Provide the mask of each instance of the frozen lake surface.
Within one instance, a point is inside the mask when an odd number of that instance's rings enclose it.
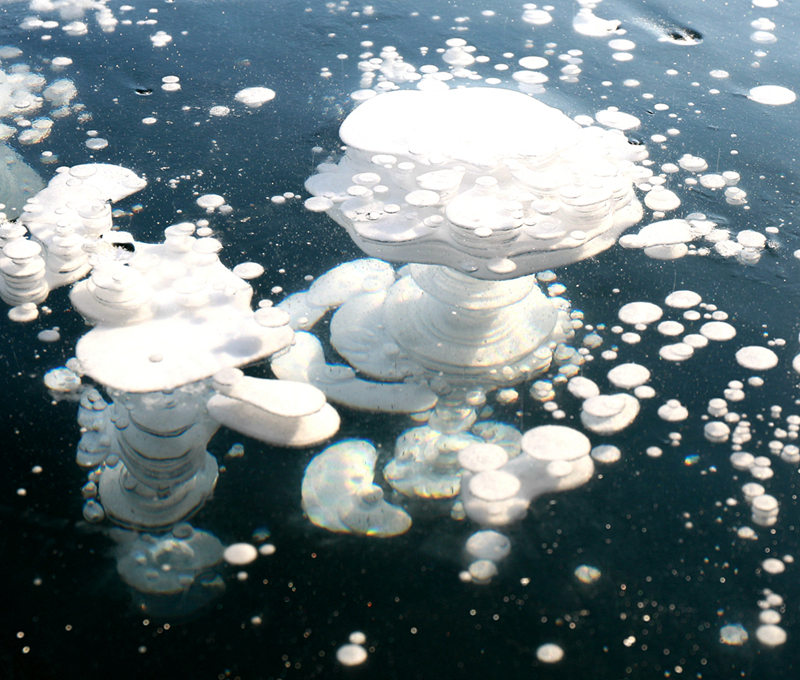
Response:
[[[29,3],[0,0],[0,203],[6,203],[3,300],[21,286],[21,299],[2,306],[0,547],[5,587],[0,664],[7,678],[576,678],[789,678],[798,671],[798,538],[800,237],[796,220],[798,20],[791,3],[768,0],[720,4],[612,0],[544,5],[462,1],[291,2],[61,0]],[[76,247],[92,254],[77,284],[48,269],[48,291],[37,293],[37,255],[26,251],[72,220],[101,224],[106,218],[115,228]],[[525,274],[534,292],[492,327],[427,318],[441,301],[466,318],[458,289],[474,286],[470,275],[506,281],[509,300]],[[413,278],[436,301],[424,310],[376,316],[348,303],[348,285],[386,302]],[[332,268],[368,256],[454,267],[455,275],[381,265],[298,298]],[[434,94],[463,87],[501,88],[546,104],[552,114],[513,115],[528,103],[489,97],[460,108]],[[57,176],[69,177],[46,218],[23,204]],[[128,279],[102,276],[102,256],[146,279],[153,296],[140,300]],[[317,342],[334,368],[278,358],[304,342]],[[47,389],[44,375],[63,366],[85,375],[71,392]],[[303,375],[323,391],[240,380],[231,365],[258,379]],[[166,287],[159,277],[188,258],[184,245],[207,264]],[[536,348],[539,325],[516,326],[531,309],[561,315]],[[392,89],[419,92],[408,108],[375,106]],[[485,359],[496,337],[508,335],[515,361]],[[493,445],[470,463],[458,452],[479,439]],[[98,163],[125,167],[115,178],[74,167]],[[402,470],[413,455],[427,458],[414,485]],[[181,317],[146,326],[145,306]],[[190,447],[198,486],[184,500]],[[346,150],[338,128],[360,104],[363,116],[351,118]],[[78,187],[107,182],[88,205]],[[207,311],[226,294],[232,310]],[[209,441],[182,439],[195,426]]]

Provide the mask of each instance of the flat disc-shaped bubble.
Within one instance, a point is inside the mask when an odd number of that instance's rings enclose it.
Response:
[[[425,189],[420,189],[407,193],[404,198],[406,202],[410,205],[418,207],[434,206],[440,202],[440,196],[438,192]]]
[[[224,560],[230,564],[239,566],[253,562],[258,557],[258,552],[254,545],[246,543],[235,543],[226,547],[223,553]]]
[[[772,624],[765,624],[759,626],[756,630],[756,636],[759,642],[765,646],[770,647],[780,646],[786,642],[787,638],[787,634],[785,630],[779,626]]]
[[[599,394],[600,392],[599,388],[596,383],[590,379],[580,376],[575,376],[569,380],[567,387],[570,393],[574,396],[580,399],[586,399]]]
[[[498,469],[504,465],[508,460],[508,455],[505,449],[498,445],[486,443],[487,444],[472,444],[460,450],[458,454],[458,461],[461,466],[466,469],[475,472]]]
[[[757,346],[745,346],[738,350],[735,355],[737,363],[744,368],[757,371],[767,370],[775,367],[778,363],[778,358],[777,354],[768,348]]]
[[[632,389],[647,382],[650,377],[650,371],[645,367],[641,365],[633,363],[625,363],[618,365],[609,371],[608,376],[609,381],[617,387],[624,389]]]
[[[639,413],[639,403],[637,398],[625,393],[609,395],[600,394],[584,401],[580,416],[582,422],[586,428],[598,434],[605,435],[616,433],[630,425]]]
[[[641,324],[650,324],[660,319],[664,311],[659,306],[649,302],[638,301],[624,304],[618,312],[618,316],[621,321],[632,325]]]
[[[468,568],[468,574],[472,581],[479,584],[486,584],[490,582],[493,577],[497,575],[498,572],[497,567],[493,561],[486,559],[478,559],[471,563]]]
[[[368,654],[366,649],[361,644],[348,643],[338,648],[336,652],[336,658],[343,666],[354,666],[362,664],[367,658]]]
[[[264,272],[264,268],[261,264],[254,262],[243,262],[233,267],[233,273],[241,278],[245,280],[251,280],[260,277]]]
[[[678,309],[688,309],[697,305],[702,301],[702,297],[696,292],[688,290],[677,290],[669,294],[665,299],[665,305]]]
[[[658,332],[666,336],[677,336],[684,332],[684,326],[679,322],[672,320],[667,320],[659,323],[657,327]]]
[[[747,642],[749,638],[749,635],[743,625],[736,623],[738,624],[727,624],[720,629],[720,643],[731,646],[741,646]]]
[[[536,652],[537,658],[540,662],[547,663],[556,663],[562,660],[564,656],[564,651],[562,647],[554,643],[546,643],[537,648]]]
[[[547,66],[549,62],[546,58],[539,56],[525,56],[527,57],[520,58],[518,62],[520,66],[526,69],[535,70],[543,68]]]
[[[710,321],[702,325],[700,329],[700,334],[711,340],[720,342],[732,339],[736,334],[736,329],[729,323],[722,321]]]
[[[244,104],[249,107],[256,108],[261,106],[265,103],[274,99],[276,93],[272,89],[264,87],[248,87],[237,92],[235,96],[235,100]]]
[[[636,233],[623,235],[618,243],[626,248],[650,248],[654,247],[684,244],[693,240],[695,235],[691,225],[687,220],[678,218],[667,220],[659,220],[644,226]]]
[[[692,356],[694,352],[693,346],[687,343],[682,342],[662,346],[659,350],[659,356],[665,360],[679,362],[684,361]]]
[[[766,244],[766,236],[763,234],[754,230],[745,229],[739,232],[736,237],[738,243],[747,248],[758,249],[764,248]]]
[[[599,395],[586,400],[583,407],[585,413],[598,418],[607,418],[612,417],[620,413],[624,407],[624,400],[617,395]]]
[[[700,349],[707,346],[709,341],[708,338],[700,334],[691,333],[693,334],[688,334],[683,337],[683,343],[688,345],[694,349]]]
[[[505,500],[514,496],[519,490],[521,485],[519,479],[512,474],[501,470],[482,471],[470,478],[469,487],[470,492],[478,498],[488,502]]]
[[[415,153],[470,161],[475,163],[508,155],[541,152],[554,149],[555,137],[572,134],[578,126],[564,114],[520,93],[497,88],[465,88],[433,92],[398,90],[382,94],[362,103],[345,119],[339,131],[344,144],[364,150],[387,154],[405,154],[413,148]],[[519,130],[530,131],[530,121],[538,119],[549,134],[519,135]],[[483,128],[481,136],[474,136],[474,125],[477,120],[493,122]],[[465,139],[471,140],[471,144],[464,144]]]
[[[64,367],[52,369],[45,374],[44,379],[44,383],[48,389],[58,392],[72,392],[78,390],[81,385],[81,379],[74,371]]]
[[[310,212],[323,212],[328,210],[334,206],[333,201],[326,197],[322,196],[313,196],[305,200],[304,205]]]
[[[716,443],[726,442],[730,434],[730,429],[728,425],[720,421],[710,421],[704,427],[704,435],[707,440]]]
[[[625,131],[640,127],[641,121],[634,115],[609,108],[597,112],[595,118],[599,123],[608,127]]]
[[[670,211],[679,207],[681,203],[680,198],[673,192],[664,188],[656,189],[654,188],[645,195],[645,205],[652,210],[663,211]]]
[[[270,380],[250,377],[246,376],[235,382],[228,392],[228,396],[235,398],[277,415],[288,417],[298,417],[318,412],[326,403],[325,395],[321,390],[306,383],[283,380]]]
[[[528,430],[523,436],[521,444],[524,452],[535,459],[548,461],[563,460],[572,460],[580,458],[589,454],[591,447],[589,439],[582,433],[572,428],[558,425],[545,425]]]
[[[591,453],[592,459],[598,462],[608,464],[614,463],[619,461],[621,457],[621,451],[617,446],[609,444],[604,444],[592,448]]]
[[[676,399],[669,400],[658,409],[658,413],[659,417],[668,422],[677,422],[687,419],[690,412]]]
[[[762,561],[762,568],[766,572],[770,574],[776,574],[783,573],[786,568],[785,564],[782,560],[775,558],[768,558]]]
[[[751,88],[748,94],[750,99],[759,103],[769,105],[785,105],[793,103],[797,97],[795,92],[783,86],[775,85],[763,85]]]
[[[505,558],[510,552],[511,548],[511,544],[509,540],[505,535],[493,530],[482,530],[471,535],[467,541],[466,546],[467,551],[474,559],[485,559],[497,562]]]

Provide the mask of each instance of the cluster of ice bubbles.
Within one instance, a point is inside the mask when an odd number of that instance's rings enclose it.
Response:
[[[237,367],[252,364],[289,346],[294,338],[288,315],[264,299],[254,311],[251,307],[252,288],[245,280],[258,266],[238,266],[239,276],[219,262],[221,243],[201,227],[186,221],[166,228],[163,243],[142,243],[114,227],[110,204],[146,186],[144,180],[125,168],[104,164],[89,164],[60,169],[46,187],[28,201],[18,219],[0,227],[3,239],[0,294],[12,307],[8,315],[16,321],[34,320],[52,288],[70,284],[71,305],[94,327],[77,342],[75,358],[44,376],[46,385],[56,393],[79,400],[78,422],[82,429],[76,461],[89,470],[83,490],[85,519],[96,523],[107,517],[122,526],[147,531],[169,529],[192,514],[210,497],[217,480],[218,464],[205,448],[221,424],[272,445],[302,447],[325,440],[337,431],[340,418],[319,390],[308,384],[246,376]],[[125,580],[143,592],[168,593],[176,583],[186,584],[223,555],[206,534],[172,530],[170,539],[145,534],[134,542],[117,532],[123,550],[118,565]],[[106,393],[82,384],[81,376],[91,377]],[[153,572],[154,558],[162,572],[174,571],[169,575]]]
[[[83,105],[74,102],[77,92],[74,82],[67,78],[57,78],[49,82],[45,76],[33,70],[30,65],[18,60],[23,54],[19,48],[11,46],[0,46],[0,197],[0,208],[6,219],[13,219],[18,216],[26,200],[43,188],[44,184],[40,178],[6,142],[14,140],[23,145],[32,145],[41,142],[51,134],[55,121],[73,114],[83,116]],[[50,61],[51,69],[58,71],[66,65],[66,58],[57,58]],[[41,160],[51,162],[53,154],[48,154]],[[47,111],[47,115],[43,115],[43,109]]]
[[[525,94],[488,86],[452,90],[439,78],[436,86],[369,95],[340,128],[347,151],[308,179],[308,209],[327,212],[371,258],[340,265],[276,307],[266,300],[251,309],[253,263],[230,270],[219,261],[220,243],[199,223],[180,222],[165,229],[163,244],[140,243],[114,227],[109,205],[144,187],[144,181],[127,169],[98,163],[64,168],[26,204],[18,220],[2,224],[1,293],[18,321],[33,319],[52,288],[73,284],[70,301],[94,327],[77,343],[75,360],[45,378],[50,389],[79,397],[79,463],[88,469],[83,516],[92,521],[112,520],[141,534],[120,533],[119,570],[127,582],[143,592],[168,593],[187,588],[221,558],[237,566],[255,559],[255,546],[233,544],[226,551],[218,539],[184,522],[210,496],[217,479],[217,463],[205,448],[220,425],[278,446],[310,446],[333,437],[340,421],[327,399],[355,408],[412,414],[417,425],[401,434],[378,476],[378,453],[370,441],[354,439],[334,443],[311,460],[302,483],[302,506],[312,523],[332,531],[387,538],[408,531],[413,520],[402,506],[404,496],[449,503],[452,517],[480,527],[465,542],[465,581],[488,584],[513,546],[501,529],[524,518],[532,501],[543,494],[575,488],[593,478],[595,462],[614,463],[622,453],[610,442],[596,444],[578,428],[549,423],[523,431],[494,419],[487,401],[514,402],[519,384],[536,377],[530,392],[556,420],[566,417],[555,395],[562,383],[581,402],[580,423],[593,437],[610,437],[632,424],[644,401],[654,397],[649,368],[626,361],[608,371],[609,393],[581,374],[604,340],[568,302],[549,268],[583,260],[618,242],[661,259],[705,252],[688,245],[704,237],[718,254],[753,263],[767,238],[748,229],[731,238],[703,215],[654,222],[627,236],[619,236],[644,216],[636,191],[643,189],[647,206],[657,212],[679,208],[665,186],[671,167],[656,175],[648,163],[646,146],[629,144],[619,115],[576,121]],[[706,345],[736,336],[726,314],[690,291],[675,291],[664,302],[682,317],[663,321],[661,306],[638,300],[622,307],[613,333],[632,346],[652,327],[667,340],[659,355],[667,361],[686,361]],[[771,458],[746,453],[750,421],[729,407],[743,397],[744,383],[733,381],[713,403],[703,430],[710,443],[732,442],[732,466],[755,477],[741,488],[756,527],[776,524],[780,504],[760,483],[770,478]],[[757,637],[765,645],[781,644],[778,594],[767,592]],[[777,355],[767,347],[743,347],[735,355],[743,370],[763,372],[777,364]],[[800,461],[797,447],[782,440],[797,438],[800,422],[789,415],[784,437],[777,437],[769,450],[792,464]],[[313,328],[332,310],[329,342],[346,364],[329,363]],[[678,399],[669,397],[657,410],[663,420],[678,423],[689,415]],[[276,381],[244,375],[241,368],[269,357]],[[463,68],[470,52],[454,42],[445,53],[446,63]],[[363,660],[360,638],[339,650],[342,664]],[[739,644],[746,636],[732,623],[720,631],[725,644]],[[542,661],[559,661],[564,650],[547,644],[538,651]],[[209,194],[198,203],[207,210],[223,209],[225,198]],[[584,564],[575,575],[589,583],[597,578],[597,568]],[[681,169],[701,173],[703,163],[684,158]],[[720,187],[734,188],[738,177],[723,173]],[[725,190],[726,202],[737,206],[744,196]],[[792,560],[763,563],[770,574]],[[105,390],[82,386],[80,376],[88,376]],[[619,349],[606,349],[599,357],[616,361]],[[743,525],[740,538],[754,538],[755,530]],[[720,180],[706,176],[704,186],[714,188]]]
[[[516,399],[515,383],[550,369],[550,377],[534,382],[531,392],[557,420],[567,415],[554,400],[559,382],[582,401],[581,425],[594,436],[609,437],[631,425],[644,401],[656,396],[647,367],[630,362],[609,370],[608,382],[622,392],[603,394],[596,383],[578,374],[604,340],[587,324],[582,347],[568,346],[583,317],[558,300],[561,316],[548,340],[539,341],[538,365],[530,354],[516,371],[512,361],[481,366],[480,361],[459,363],[459,343],[470,339],[465,324],[452,334],[453,323],[430,323],[428,319],[468,318],[474,312],[473,281],[459,286],[456,271],[500,284],[524,280],[527,272],[572,262],[610,245],[630,223],[613,232],[615,217],[622,222],[638,208],[632,189],[640,189],[655,220],[620,241],[624,247],[641,249],[654,260],[713,254],[755,264],[777,229],[729,231],[699,212],[671,220],[660,219],[682,205],[679,196],[665,186],[679,172],[687,173],[684,184],[720,192],[728,206],[747,206],[747,197],[734,170],[710,173],[705,159],[685,154],[654,173],[643,152],[613,146],[614,133],[640,125],[638,120],[612,108],[597,113],[595,121],[584,115],[560,129],[557,114],[550,123],[565,134],[552,145],[564,144],[551,156],[537,154],[535,135],[513,123],[513,93],[503,93],[505,111],[493,111],[479,88],[448,90],[460,80],[482,80],[470,67],[483,61],[463,39],[451,39],[441,52],[447,71],[428,64],[417,72],[392,48],[363,56],[361,89],[352,96],[362,103],[341,127],[346,152],[337,162],[324,163],[306,185],[314,196],[305,205],[334,217],[367,254],[404,263],[393,282],[379,262],[363,261],[338,268],[283,303],[297,329],[310,330],[331,308],[330,342],[349,366],[327,364],[319,342],[310,337],[273,362],[274,370],[310,380],[344,403],[358,407],[369,393],[366,376],[408,393],[421,382],[438,395],[437,405],[421,418],[429,424],[409,430],[396,441],[395,457],[384,465],[383,478],[400,498],[453,499],[451,515],[485,526],[465,544],[469,566],[462,579],[488,583],[512,546],[498,528],[522,517],[539,491],[530,489],[533,478],[547,491],[573,487],[592,476],[593,462],[610,463],[620,459],[620,449],[608,442],[592,447],[582,432],[554,424],[523,432],[492,420],[485,396],[495,388],[498,405]],[[727,314],[692,291],[678,290],[667,296],[665,306],[679,317],[662,320],[662,307],[638,300],[620,308],[620,325],[610,329],[626,344],[635,345],[651,326],[666,340],[658,355],[667,362],[687,361],[710,344],[729,341],[737,334]],[[732,442],[732,464],[771,477],[770,458],[739,453],[750,437],[748,417],[712,400],[702,431],[710,443]],[[586,181],[570,164],[576,138],[600,139],[614,159],[604,158],[606,175]],[[778,502],[761,485],[744,484],[742,492],[756,526],[771,527],[777,522]],[[781,644],[786,635],[779,626],[781,597],[767,590],[756,638],[767,647]],[[338,477],[346,450],[373,450],[367,441],[345,441],[316,457],[306,506],[318,504],[315,481],[327,456]],[[743,346],[735,354],[741,369],[761,373],[778,365],[778,354],[765,346]],[[657,407],[658,416],[670,424],[688,419],[689,411],[674,397]],[[601,164],[596,145],[585,143],[582,165],[588,176]],[[340,519],[308,513],[312,520],[334,531],[353,531]],[[744,399],[744,383],[732,379],[724,391],[724,404]],[[564,292],[550,271],[538,276],[553,300]],[[329,492],[348,508],[358,490],[340,485]],[[599,569],[584,564],[575,575],[587,584],[599,578]],[[366,486],[376,488],[372,457],[361,463]],[[768,91],[753,87],[750,98],[768,104],[789,103],[767,98]],[[559,453],[555,460],[537,459],[530,443]],[[797,454],[793,444],[771,446],[788,462]],[[380,493],[381,512],[396,518],[400,508],[388,504]],[[334,277],[347,282],[345,295],[331,294]],[[599,352],[599,358],[613,362],[620,352],[616,346]],[[522,85],[542,85],[544,76],[513,78]],[[470,126],[487,131],[479,142],[463,133]],[[788,557],[762,567],[777,574],[792,557]],[[448,347],[447,361],[433,350],[421,351],[418,346]],[[502,159],[508,138],[522,151]],[[745,524],[737,532],[742,539],[756,538],[756,532]],[[547,60],[530,61],[522,66],[532,72],[547,65]],[[407,401],[393,408],[375,399],[385,410],[410,411]],[[386,536],[405,526],[405,519],[387,525]],[[725,644],[737,644],[729,634],[732,624],[719,634]],[[765,382],[753,374],[746,383],[756,389]],[[431,272],[443,264],[451,269],[445,278]],[[354,293],[356,268],[362,268],[362,285]],[[681,432],[671,432],[670,445],[680,446]],[[393,92],[409,82],[419,91]],[[662,449],[653,445],[647,455],[660,458]],[[620,194],[602,193],[614,183]],[[564,654],[554,645],[552,662]],[[694,465],[698,457],[688,455],[685,464]],[[584,186],[604,187],[595,195]],[[282,363],[295,352],[293,365]],[[617,26],[603,26],[606,35]]]

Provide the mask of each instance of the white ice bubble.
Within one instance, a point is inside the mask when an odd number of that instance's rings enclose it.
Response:
[[[348,637],[348,641],[353,644],[361,645],[365,644],[367,639],[366,634],[361,631],[353,631]]]
[[[670,399],[658,409],[658,413],[659,417],[668,422],[677,422],[687,419],[689,414],[688,410],[683,406],[679,400],[675,399]]]
[[[772,624],[761,624],[756,630],[756,637],[760,643],[767,647],[774,647],[779,646],[785,643],[787,639],[787,634],[785,630],[779,626]]]
[[[663,316],[663,311],[659,306],[649,302],[639,301],[625,304],[619,309],[618,316],[622,322],[633,325],[640,324],[649,324],[659,320]]]
[[[591,456],[595,461],[606,464],[612,464],[618,462],[621,458],[621,451],[617,446],[608,444],[594,446],[590,453]]]
[[[511,544],[509,540],[505,535],[493,530],[481,530],[471,535],[466,543],[466,550],[472,558],[489,560],[496,563],[508,556],[511,550]]]
[[[754,460],[755,458],[751,453],[742,451],[732,453],[729,459],[733,467],[738,470],[749,470],[754,464]]]
[[[597,581],[601,578],[601,571],[597,567],[585,564],[580,564],[574,571],[575,576],[580,582],[588,584],[589,583],[593,583]]]
[[[321,196],[313,196],[305,200],[304,205],[310,212],[324,212],[332,208],[334,204],[333,201],[328,198]]]
[[[723,321],[710,321],[702,325],[700,329],[700,334],[710,340],[720,342],[731,340],[736,334],[736,329],[730,324]]]
[[[545,643],[537,648],[536,655],[538,660],[543,663],[556,663],[562,660],[564,656],[564,651],[562,647],[554,643]]]
[[[479,499],[490,502],[495,501],[501,501],[513,497],[520,489],[521,484],[519,479],[511,473],[500,470],[486,470],[476,474],[470,478],[469,485],[470,492]]]
[[[23,304],[12,307],[7,311],[8,318],[13,321],[22,323],[31,322],[37,319],[39,315],[39,311],[37,307],[34,303],[23,303]]]
[[[692,172],[701,172],[709,167],[706,160],[701,157],[688,154],[684,154],[678,161],[679,166],[683,169]]]
[[[264,267],[260,264],[255,262],[244,262],[237,265],[233,268],[233,273],[237,276],[245,280],[250,280],[255,279],[263,275],[264,271]]]
[[[497,566],[493,561],[486,559],[479,559],[474,561],[469,565],[468,570],[469,580],[477,584],[488,584],[498,572]]]
[[[709,421],[704,427],[704,435],[707,440],[714,443],[719,443],[727,441],[730,435],[730,427],[722,421]]]
[[[595,118],[600,124],[610,128],[626,131],[637,128],[641,125],[641,121],[635,116],[631,114],[619,111],[613,107],[608,107],[610,108],[599,111],[595,114]]]
[[[196,201],[197,205],[210,212],[219,207],[225,204],[225,200],[223,196],[216,194],[204,194],[197,198]]]
[[[487,470],[495,470],[501,468],[508,460],[508,454],[505,449],[498,445],[487,443],[481,444],[473,444],[462,449],[458,453],[458,460],[460,465],[467,470],[474,472],[479,472]]]
[[[727,624],[720,629],[720,643],[731,646],[742,646],[748,641],[749,637],[745,628],[741,624],[735,623],[737,624]]]
[[[88,139],[85,143],[86,147],[92,150],[101,150],[107,147],[109,143],[107,139],[99,137]]]
[[[541,69],[547,66],[549,62],[546,58],[538,56],[526,56],[518,60],[519,65],[526,69],[533,70]]]
[[[235,543],[226,547],[223,553],[224,560],[230,564],[238,566],[248,564],[254,561],[258,555],[258,551],[255,546],[247,543]]]
[[[552,15],[545,9],[537,8],[536,6],[529,3],[525,7],[522,17],[523,21],[524,21],[535,26],[546,25],[552,21]]]
[[[581,376],[574,376],[568,381],[567,386],[568,391],[574,396],[580,399],[586,399],[598,395],[600,392],[599,388],[595,382],[588,378]]]
[[[275,98],[276,94],[274,90],[264,87],[248,87],[237,92],[235,96],[235,100],[249,107],[255,108],[259,107]]]
[[[654,388],[648,385],[642,385],[634,388],[634,396],[639,399],[651,399],[656,396],[656,392]]]
[[[366,648],[359,644],[349,643],[339,647],[336,652],[336,658],[343,666],[356,666],[365,662],[368,656]]]
[[[663,335],[671,337],[673,336],[677,336],[684,332],[684,326],[679,322],[672,320],[667,320],[659,323],[657,327],[658,332]]]
[[[162,30],[159,30],[154,34],[149,37],[154,47],[163,47],[169,44],[173,39],[171,35]]]
[[[659,187],[653,187],[645,196],[644,201],[646,206],[652,210],[664,212],[674,210],[681,205],[681,201],[677,194],[670,190]]]
[[[46,329],[41,331],[37,335],[37,339],[43,342],[50,343],[59,341],[61,337],[60,332],[56,329]]]
[[[573,428],[557,425],[544,425],[528,430],[523,436],[521,443],[522,450],[528,455],[542,461],[575,460],[589,454],[591,447],[590,440],[581,432]]]
[[[623,38],[616,38],[609,41],[608,44],[611,49],[617,51],[628,51],[632,50],[636,47],[636,43],[631,40]]]
[[[693,356],[694,350],[693,345],[683,342],[665,345],[659,348],[659,356],[665,360],[678,362],[686,360]]]
[[[633,363],[624,363],[616,366],[608,372],[608,379],[614,386],[623,389],[631,389],[644,384],[650,379],[650,371],[645,367],[639,364]]]
[[[736,360],[739,365],[750,370],[761,371],[768,370],[778,365],[778,357],[776,353],[766,347],[756,346],[745,346],[738,350],[735,355]]]
[[[783,573],[786,568],[785,564],[782,560],[775,558],[767,558],[763,560],[761,565],[763,570],[768,573],[773,575]]]
[[[750,99],[758,103],[775,106],[792,104],[797,98],[796,93],[792,90],[783,86],[775,85],[762,85],[751,88],[748,95]]]
[[[81,388],[81,378],[74,372],[68,368],[63,367],[52,369],[45,374],[44,379],[45,386],[49,389],[58,392],[75,392]]]
[[[625,393],[620,393],[609,395],[602,394],[589,398],[583,402],[580,417],[584,426],[591,431],[601,435],[608,435],[621,431],[630,425],[635,419],[639,411],[639,403],[637,398]]]
[[[683,342],[688,345],[694,349],[700,349],[707,346],[709,341],[708,338],[700,334],[691,333],[693,334],[688,334],[683,338]]]

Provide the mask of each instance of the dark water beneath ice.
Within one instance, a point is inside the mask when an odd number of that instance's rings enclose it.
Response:
[[[408,535],[386,541],[335,535],[313,527],[302,516],[299,490],[304,467],[318,450],[276,450],[222,430],[209,445],[224,466],[214,497],[192,520],[227,543],[248,539],[259,527],[268,527],[278,552],[247,567],[247,580],[238,580],[235,567],[219,567],[224,586],[205,604],[190,593],[180,602],[145,600],[117,577],[109,525],[89,526],[81,518],[83,473],[73,461],[79,434],[73,403],[51,403],[41,381],[44,372],[67,361],[85,327],[60,289],[47,300],[53,314],[27,326],[0,321],[0,456],[0,547],[3,589],[0,676],[7,678],[471,678],[791,678],[799,671],[796,564],[774,577],[758,570],[765,556],[798,555],[796,467],[774,459],[775,476],[765,484],[781,503],[779,523],[752,542],[736,538],[735,528],[750,521],[745,505],[726,507],[747,478],[729,465],[730,446],[705,442],[700,416],[731,380],[749,377],[732,359],[737,347],[783,337],[779,363],[737,408],[753,422],[752,453],[767,456],[770,406],[800,413],[792,356],[797,352],[798,260],[791,255],[800,245],[795,219],[798,106],[768,107],[747,99],[748,88],[765,82],[793,87],[800,58],[794,44],[800,26],[790,2],[768,9],[737,3],[603,2],[596,12],[620,20],[637,45],[632,62],[614,62],[606,39],[578,35],[570,25],[578,6],[559,2],[548,25],[533,28],[522,21],[522,2],[377,2],[371,15],[359,3],[283,2],[152,2],[124,12],[116,1],[108,4],[118,18],[134,21],[104,34],[88,15],[88,34],[72,38],[59,29],[24,31],[17,24],[32,12],[21,2],[0,4],[0,43],[22,48],[20,60],[49,74],[43,60],[64,54],[75,61],[63,74],[73,79],[92,120],[81,123],[73,116],[56,122],[52,136],[37,146],[16,147],[46,180],[55,166],[41,164],[40,151],[51,150],[65,166],[94,160],[125,165],[148,179],[148,187],[117,207],[144,206],[121,223],[139,240],[155,240],[171,222],[201,217],[196,193],[221,193],[235,211],[211,219],[227,265],[254,259],[267,271],[255,284],[257,300],[279,285],[288,293],[308,287],[304,280],[360,254],[341,229],[294,198],[279,206],[268,197],[303,190],[303,181],[322,158],[312,147],[336,151],[338,126],[351,108],[361,41],[394,46],[411,64],[440,63],[436,50],[450,37],[462,37],[492,59],[480,71],[509,85],[516,58],[548,49],[584,51],[578,83],[559,82],[557,58],[552,55],[544,101],[577,116],[613,105],[643,120],[633,135],[645,141],[657,166],[689,153],[707,158],[711,171],[737,170],[748,196],[748,208],[728,206],[717,192],[669,183],[683,201],[675,216],[701,211],[731,229],[780,227],[758,264],[746,266],[714,255],[662,262],[619,248],[558,271],[574,307],[584,310],[587,323],[613,325],[619,305],[636,299],[661,303],[670,290],[689,288],[729,313],[737,339],[707,348],[682,365],[658,359],[659,335],[651,329],[639,345],[620,344],[620,358],[650,366],[657,395],[631,428],[613,438],[624,456],[580,489],[536,500],[527,518],[507,529],[513,548],[492,584],[482,587],[459,582],[464,541],[474,528],[449,520],[447,507],[423,502],[408,504],[415,523]],[[343,410],[342,436],[364,437],[381,444],[384,457],[409,420]],[[763,589],[782,594],[788,644],[769,650],[754,640]],[[551,421],[522,385],[522,401],[498,414],[522,430]],[[365,665],[347,670],[336,662],[335,652],[353,630],[364,630],[370,654]],[[275,100],[254,111],[233,103],[236,90],[262,84],[277,91]],[[692,414],[684,424],[667,424],[655,416],[656,405],[678,397]],[[657,40],[676,23],[702,32],[702,44],[682,47]],[[777,23],[775,45],[753,43],[750,22],[765,15]],[[720,645],[719,628],[740,621],[751,634],[743,648]],[[536,660],[536,648],[550,640],[565,648],[565,660],[549,667]],[[577,582],[572,571],[581,563],[596,565],[603,576],[592,586]],[[108,149],[92,153],[83,143],[90,128],[109,140]],[[59,325],[63,340],[50,346],[36,340],[38,330]],[[577,427],[579,403],[564,392],[557,399]],[[648,137],[673,127],[681,131],[661,148]],[[608,365],[599,358],[585,372],[602,384]],[[155,48],[149,38],[158,29],[174,36],[169,46]],[[162,76],[179,75],[181,91],[161,91]],[[223,459],[233,442],[245,443],[244,459]],[[229,105],[231,116],[210,119],[208,108]],[[665,449],[660,460],[644,455],[652,444]],[[681,446],[669,446],[670,431],[682,432]],[[730,72],[724,80],[709,76],[712,68]],[[639,88],[623,87],[626,77],[640,80]],[[511,63],[511,70],[494,72],[494,63]]]

